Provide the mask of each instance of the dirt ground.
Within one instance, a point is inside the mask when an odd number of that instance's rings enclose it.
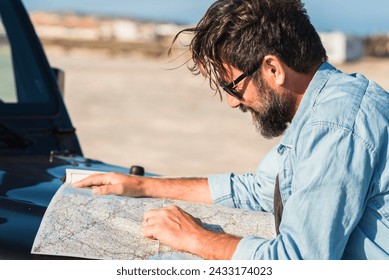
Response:
[[[199,176],[213,173],[236,172],[254,172],[258,163],[269,149],[278,142],[278,139],[266,140],[255,131],[251,121],[251,116],[232,109],[209,89],[208,82],[199,77],[194,77],[185,66],[177,68],[182,62],[170,59],[150,59],[138,57],[111,57],[103,54],[77,51],[65,52],[52,48],[46,50],[51,64],[65,70],[65,101],[80,140],[85,156],[105,162],[124,166],[141,165],[149,172],[173,176]],[[376,81],[388,90],[389,86],[389,60],[367,58],[360,61],[337,66],[346,72],[359,72]]]

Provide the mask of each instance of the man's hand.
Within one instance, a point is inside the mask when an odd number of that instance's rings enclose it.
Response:
[[[164,244],[174,249],[191,253],[207,259],[230,259],[240,239],[236,237],[225,234],[220,234],[207,230],[201,226],[200,221],[176,206],[170,206],[165,208],[149,211],[144,214],[143,231],[145,237],[158,240]]]
[[[143,177],[136,176],[117,173],[106,173],[102,174],[94,174],[89,176],[84,179],[77,182],[73,184],[73,187],[79,188],[88,187],[92,187],[94,194],[103,195],[113,194],[125,196],[137,197],[144,196],[142,185]]]

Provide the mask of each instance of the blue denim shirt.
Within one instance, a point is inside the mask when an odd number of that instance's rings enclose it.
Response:
[[[257,236],[247,236],[241,240],[233,256],[234,259],[389,259],[389,94],[373,82],[358,74],[350,75],[340,72],[328,63],[323,63],[311,82],[290,125],[282,137],[280,145],[271,150],[259,166],[256,173],[240,175],[232,174],[209,175],[208,180],[214,202],[226,206],[272,212],[275,177],[279,175],[280,190],[284,208],[279,235],[271,241]]]

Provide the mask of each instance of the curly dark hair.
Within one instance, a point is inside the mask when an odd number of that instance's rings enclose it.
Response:
[[[201,74],[210,80],[210,87],[220,93],[219,82],[228,74],[222,63],[226,63],[244,72],[248,72],[258,66],[266,55],[275,55],[289,67],[298,72],[307,73],[320,63],[327,60],[327,56],[318,34],[310,21],[304,6],[300,0],[218,0],[212,4],[203,17],[195,27],[185,29],[179,32],[174,39],[173,44],[181,33],[190,33],[194,35],[189,45],[192,56],[192,64],[187,67],[196,75]]]

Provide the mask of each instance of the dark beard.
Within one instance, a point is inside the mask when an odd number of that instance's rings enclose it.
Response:
[[[244,112],[250,111],[252,115],[254,125],[264,138],[270,139],[282,135],[288,126],[294,116],[296,100],[289,92],[278,93],[271,88],[265,81],[261,80],[258,89],[260,95],[254,104],[255,108],[250,107],[240,104],[240,109]]]

